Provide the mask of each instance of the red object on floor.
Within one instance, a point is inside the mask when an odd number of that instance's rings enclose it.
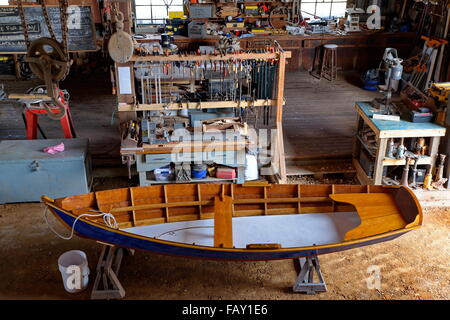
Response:
[[[37,135],[38,115],[41,114],[46,114],[46,110],[42,108],[26,108],[25,113],[26,123],[27,139],[31,140],[33,139],[37,139]],[[62,103],[66,106],[66,115],[62,118],[60,120],[61,125],[63,129],[65,138],[75,138],[75,133],[73,129],[73,124],[69,106],[69,104],[65,102],[63,92],[60,92],[60,99]],[[56,114],[59,112],[60,108],[50,108],[51,111]]]
[[[229,168],[218,168],[216,172],[216,177],[219,178],[228,179],[232,179],[236,178],[236,173],[235,169]]]

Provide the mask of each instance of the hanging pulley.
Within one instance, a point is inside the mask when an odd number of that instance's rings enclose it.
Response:
[[[134,50],[134,44],[131,35],[123,31],[124,24],[123,26],[124,17],[122,12],[118,11],[116,18],[116,31],[109,40],[108,45],[108,50],[109,54],[113,61],[120,63],[124,63],[128,62],[131,58],[133,54]]]
[[[43,105],[46,110],[49,117],[54,120],[59,120],[66,115],[66,107],[60,100],[58,87],[57,83],[66,77],[70,68],[70,63],[67,59],[62,46],[59,42],[51,38],[39,38],[39,39],[32,41],[28,49],[25,61],[29,63],[30,68],[37,77],[44,81],[47,89],[47,95],[52,98],[52,101],[56,107],[60,109],[60,113],[54,113],[50,110],[51,108],[44,103]]]
[[[47,38],[43,37],[32,41],[28,50],[27,55],[25,60],[29,63],[30,68],[35,75],[42,80],[46,80],[46,73],[49,73],[51,80],[56,82],[66,78],[70,68],[70,63],[68,62],[62,46],[59,42],[51,38]]]

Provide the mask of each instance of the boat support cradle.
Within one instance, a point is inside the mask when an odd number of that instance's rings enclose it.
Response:
[[[326,292],[327,288],[321,271],[318,257],[315,255],[306,257],[298,258],[300,265],[300,271],[293,287],[293,291],[298,293],[315,294],[321,292]],[[316,273],[319,281],[314,283],[314,273]]]
[[[96,270],[97,273],[91,295],[91,300],[98,300],[121,299],[125,297],[125,290],[118,279],[118,275],[124,253],[125,252],[130,255],[134,255],[134,250],[122,248],[99,242],[103,247],[99,259]]]

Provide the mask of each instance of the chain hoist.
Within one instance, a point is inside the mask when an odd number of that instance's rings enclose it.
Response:
[[[18,0],[18,9],[21,21],[22,27],[23,33],[24,31],[24,36],[26,47],[28,48],[30,44],[29,37],[28,28],[26,22],[26,20],[23,7],[22,0]]]
[[[40,2],[44,18],[45,18],[46,25],[48,30],[51,37],[51,38],[56,40],[56,36],[53,30],[53,28],[51,24],[51,21],[48,15],[48,12],[47,7],[44,0],[41,0]]]
[[[62,43],[57,41],[44,1],[41,1],[42,10],[51,38],[45,37],[30,41],[26,19],[23,7],[22,0],[18,0],[18,8],[24,34],[25,41],[27,48],[27,52],[25,60],[29,65],[31,70],[39,79],[44,80],[48,94],[55,106],[50,107],[44,102],[41,103],[42,107],[46,110],[48,117],[54,120],[59,120],[66,115],[66,106],[61,100],[58,82],[64,79],[69,72],[70,64],[69,54],[67,48],[67,9],[68,5],[67,0],[60,0],[60,12]],[[61,112],[55,113],[50,110],[57,107]]]
[[[59,5],[60,10],[61,29],[62,39],[62,43],[64,54],[66,55],[67,61],[70,61],[68,46],[68,22],[67,16],[68,4],[68,0],[59,0],[60,6]]]

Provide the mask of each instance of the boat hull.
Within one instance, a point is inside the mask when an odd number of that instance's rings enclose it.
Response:
[[[311,247],[287,248],[278,249],[256,250],[251,249],[219,248],[191,245],[178,243],[141,236],[103,226],[80,219],[75,223],[74,230],[77,235],[113,245],[163,254],[188,257],[193,258],[214,259],[231,260],[247,260],[251,261],[262,260],[269,260],[292,259],[301,257],[325,254],[347,250],[392,240],[412,230],[413,229],[406,229],[395,231],[381,235],[366,238],[353,241],[348,241],[336,244],[323,245]],[[71,229],[75,221],[76,217],[70,213],[49,204],[49,208],[53,213],[67,228]]]

